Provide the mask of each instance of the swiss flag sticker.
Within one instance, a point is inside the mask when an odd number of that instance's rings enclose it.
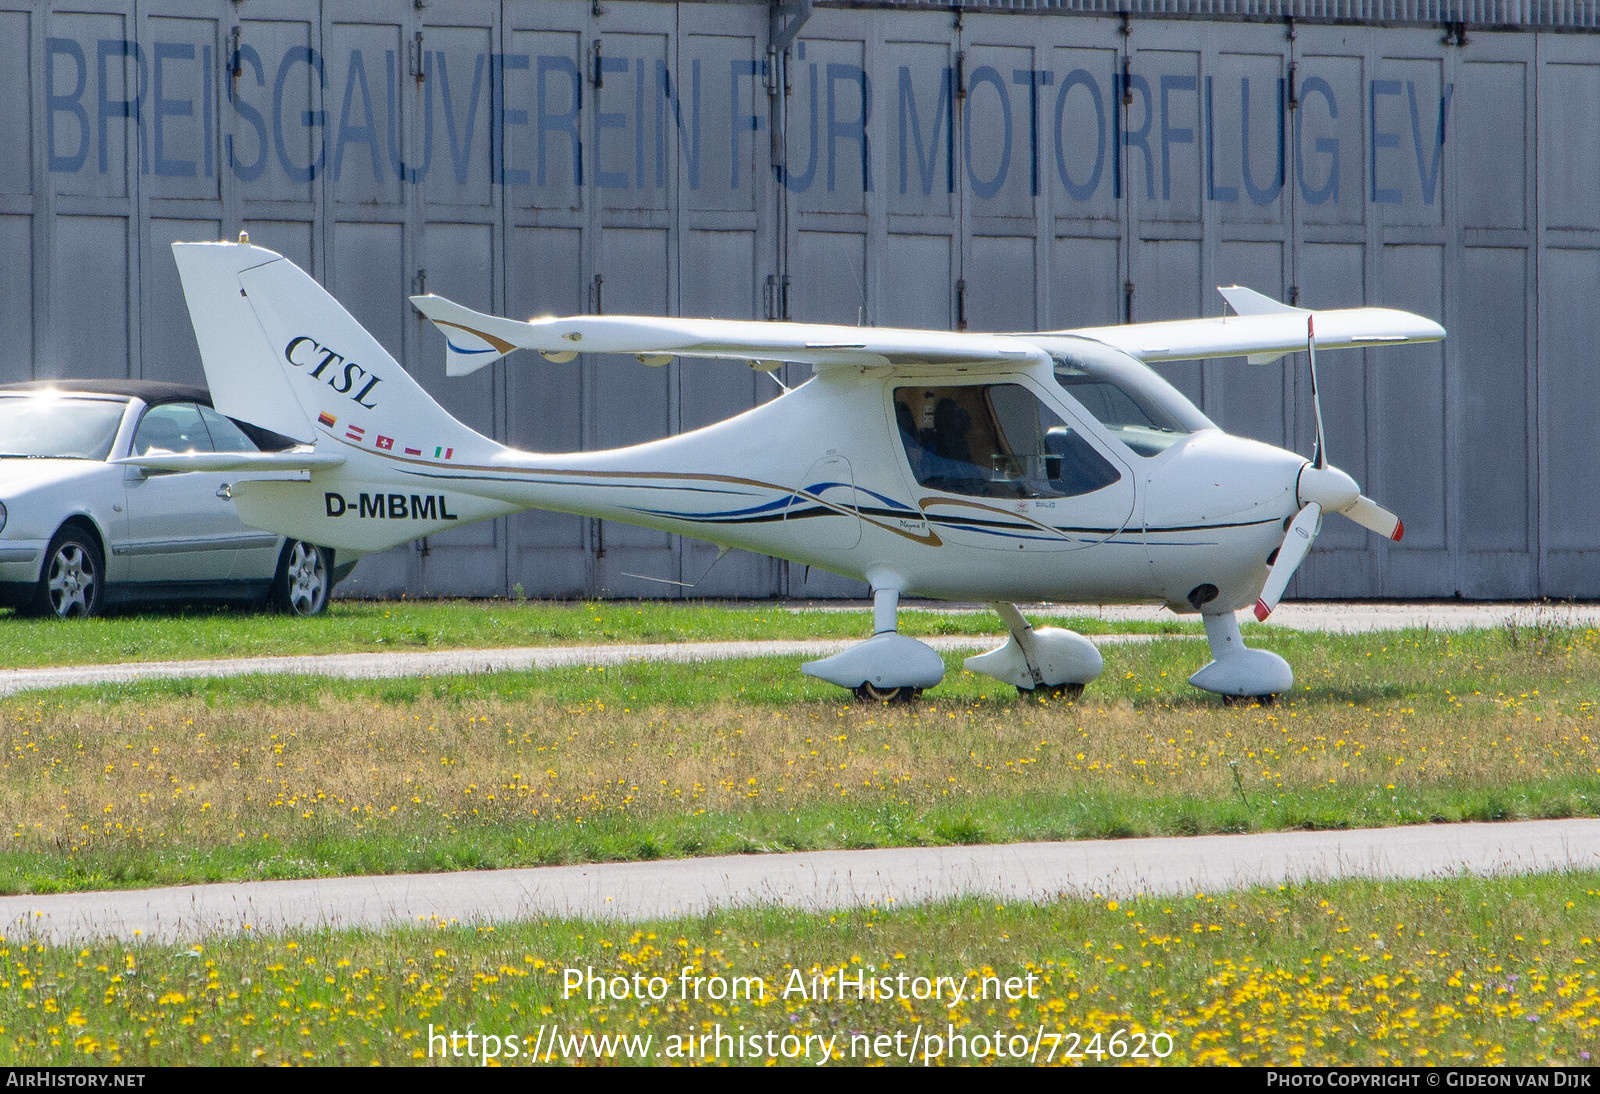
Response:
[[[393,438],[382,435],[378,435],[375,443],[377,448],[383,450],[391,450],[393,446],[394,442]]]

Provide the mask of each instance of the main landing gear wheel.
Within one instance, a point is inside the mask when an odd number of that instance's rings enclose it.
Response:
[[[48,548],[46,560],[33,600],[28,606],[28,614],[61,618],[87,617],[99,614],[102,600],[102,556],[92,537],[75,527],[69,526],[57,533]]]
[[[1018,686],[1019,698],[1025,700],[1045,700],[1075,702],[1081,697],[1085,689],[1085,683],[1065,683],[1053,685],[1042,685],[1031,688]]]
[[[909,686],[893,687],[879,687],[870,683],[863,683],[853,689],[853,694],[858,701],[869,703],[903,704],[912,702],[921,697],[923,689]]]
[[[1264,707],[1275,706],[1277,699],[1277,693],[1251,696],[1239,695],[1222,695],[1221,698],[1224,706],[1238,706],[1256,703]]]
[[[274,581],[270,598],[272,606],[279,611],[296,616],[312,616],[320,614],[326,609],[331,588],[331,567],[326,549],[293,539],[285,546]]]

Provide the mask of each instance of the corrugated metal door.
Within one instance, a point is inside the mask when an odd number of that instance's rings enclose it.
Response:
[[[1448,50],[1455,60],[1445,155],[1451,205],[1445,219],[1459,226],[1447,234],[1447,265],[1455,273],[1444,299],[1444,321],[1452,335],[1445,345],[1447,459],[1452,525],[1447,541],[1455,554],[1455,590],[1465,597],[1530,596],[1538,592],[1537,449],[1537,361],[1535,276],[1537,268],[1536,189],[1535,38],[1530,35],[1475,34],[1467,48]]]
[[[439,291],[468,306],[500,313],[507,305],[503,267],[504,209],[491,182],[489,143],[476,114],[488,115],[494,98],[488,72],[500,36],[499,5],[491,0],[469,0],[422,9],[416,25],[403,27],[396,58],[384,57],[385,78],[394,82],[402,116],[392,124],[408,138],[399,156],[391,152],[390,171],[404,180],[409,222],[416,226],[410,292]],[[504,595],[507,591],[507,520],[500,519],[429,537],[415,552],[421,587],[433,595]],[[486,369],[465,378],[445,377],[443,337],[407,304],[405,315],[412,354],[407,368],[447,411],[481,433],[501,439],[508,434],[503,416],[506,368]],[[518,358],[508,368],[523,369],[533,362]]]
[[[1537,391],[1540,566],[1540,594],[1548,596],[1600,597],[1600,523],[1594,514],[1600,493],[1600,446],[1595,443],[1595,408],[1600,405],[1600,371],[1595,368],[1595,347],[1600,344],[1600,185],[1600,62],[1593,37],[1539,36],[1538,142],[1538,225]]]
[[[676,210],[678,313],[689,317],[772,318],[782,306],[776,207],[779,198],[772,171],[772,102],[764,57],[767,30],[764,11],[695,5],[679,6],[675,53],[668,61],[672,82],[662,86],[659,74],[648,98],[648,120],[661,119],[654,130],[667,152],[657,155],[654,177],[647,157],[645,183],[656,192],[665,191],[668,209]],[[782,393],[772,378],[735,362],[680,359],[676,364],[680,429],[691,430],[732,416]],[[684,539],[680,549],[680,580],[694,586],[680,591],[689,596],[768,596],[780,591],[784,565],[767,557],[736,551],[716,563],[718,549],[701,541]],[[727,80],[726,104],[707,94],[714,81]]]
[[[592,23],[586,74],[590,105],[584,130],[590,142],[584,195],[600,222],[598,255],[589,294],[589,312],[671,315],[677,311],[677,235],[669,209],[670,191],[643,170],[653,124],[647,127],[642,104],[657,66],[671,62],[674,52],[675,10],[659,4],[614,4]],[[650,367],[627,355],[586,356],[588,448],[615,448],[663,437],[678,430],[678,366]],[[650,579],[679,580],[679,543],[667,533],[613,522],[594,522],[594,593],[610,596],[674,595],[678,587]]]
[[[593,214],[583,158],[588,7],[512,4],[504,6],[502,51],[485,80],[488,91],[487,132],[491,149],[489,182],[499,188],[504,205],[506,302],[509,315],[580,314],[588,310],[600,226]],[[500,366],[507,388],[507,442],[534,451],[572,451],[586,447],[586,358],[558,366],[525,353]],[[529,595],[576,596],[591,592],[590,522],[580,517],[530,511],[508,519],[511,542],[510,580]]]
[[[868,295],[869,277],[878,256],[872,246],[874,220],[882,220],[881,203],[868,200],[883,171],[874,154],[872,80],[868,72],[869,32],[878,27],[879,13],[815,11],[795,45],[790,59],[785,184],[788,266],[791,272],[790,317],[797,321],[855,325],[876,323],[875,300]],[[789,567],[788,592],[796,596],[863,596],[866,585],[800,566]],[[790,369],[792,383],[803,380],[810,369]]]

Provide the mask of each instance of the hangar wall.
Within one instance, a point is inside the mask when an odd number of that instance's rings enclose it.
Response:
[[[1600,381],[1600,43],[1588,5],[1142,0],[1125,19],[1092,0],[984,5],[816,7],[779,63],[768,60],[769,10],[764,4],[550,0],[86,0],[67,13],[43,3],[0,11],[0,87],[14,107],[0,117],[0,332],[4,380],[84,375],[203,379],[168,243],[249,234],[312,270],[451,411],[489,435],[543,451],[625,444],[717,420],[778,393],[771,379],[731,364],[586,357],[563,367],[532,359],[446,381],[441,341],[405,304],[407,293],[435,290],[476,308],[509,314],[653,312],[1006,331],[1220,313],[1212,286],[1237,282],[1311,306],[1395,305],[1441,319],[1452,333],[1446,345],[1330,356],[1324,370],[1332,457],[1407,522],[1405,543],[1389,546],[1343,522],[1330,523],[1290,592],[1324,596],[1600,597],[1600,451],[1594,428]],[[345,594],[675,595],[686,591],[631,575],[695,581],[715,549],[649,531],[561,515],[521,514],[366,559]],[[1310,451],[1304,368],[1225,362],[1164,369],[1225,428]],[[735,553],[689,595],[857,595],[858,584]]]

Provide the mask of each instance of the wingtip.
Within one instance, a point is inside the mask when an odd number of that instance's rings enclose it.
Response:
[[[1258,599],[1254,608],[1254,613],[1257,620],[1261,622],[1265,621],[1271,613],[1273,609],[1262,599]]]
[[[1391,537],[1393,541],[1398,542],[1401,540],[1404,534],[1404,526],[1403,521],[1397,520],[1394,532]]]

